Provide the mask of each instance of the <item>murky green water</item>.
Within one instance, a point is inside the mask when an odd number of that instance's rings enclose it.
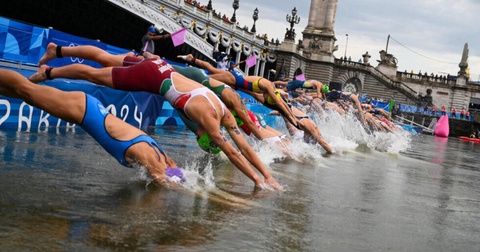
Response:
[[[177,162],[188,170],[186,188],[176,191],[158,187],[147,183],[141,172],[121,166],[82,131],[70,132],[61,129],[42,134],[0,130],[0,251],[272,251],[477,251],[480,247],[480,165],[479,159],[480,145],[462,141],[455,138],[441,139],[425,135],[413,136],[408,147],[398,153],[378,151],[366,144],[344,149],[341,155],[329,157],[311,154],[309,163],[285,162],[271,163],[273,154],[266,150],[258,150],[262,159],[286,190],[282,192],[255,191],[252,183],[223,157],[207,156],[196,147],[193,137],[184,130],[154,129],[150,133]]]

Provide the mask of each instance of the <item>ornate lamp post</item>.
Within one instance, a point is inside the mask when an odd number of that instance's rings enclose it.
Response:
[[[254,11],[254,15],[253,13],[252,17],[254,21],[252,28],[251,27],[251,32],[254,33],[256,32],[256,29],[255,24],[258,19],[258,14],[259,12],[257,7]]]
[[[345,62],[347,58],[347,56],[346,58],[347,54],[348,40],[348,34],[346,34],[346,43],[344,57]]]
[[[234,0],[233,4],[232,5],[233,9],[234,7],[234,12],[232,17],[231,20],[230,18],[231,22],[236,23],[236,11],[239,7],[239,0]]]
[[[291,13],[292,13],[292,16],[291,16],[287,14],[286,16],[286,20],[289,24],[290,22],[290,28],[286,33],[285,38],[288,39],[294,40],[295,38],[295,33],[293,28],[294,24],[298,24],[300,22],[300,18],[301,17],[297,16],[297,11],[295,6],[294,8]]]

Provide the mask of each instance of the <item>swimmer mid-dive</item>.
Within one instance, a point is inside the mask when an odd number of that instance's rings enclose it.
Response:
[[[275,95],[275,88],[272,82],[260,76],[246,76],[234,68],[227,71],[216,68],[209,63],[195,58],[191,54],[176,56],[192,64],[208,71],[211,78],[215,79],[232,87],[243,91],[244,90],[262,95],[264,99],[270,98],[273,99],[275,105],[278,111],[284,115],[294,126],[298,127],[299,122],[285,103]]]
[[[178,111],[197,124],[203,129],[217,146],[223,151],[230,161],[255,183],[257,187],[262,188],[283,189],[278,183],[263,164],[253,149],[244,138],[238,127],[232,114],[214,93],[204,86],[185,77],[177,72],[165,61],[159,58],[153,58],[125,67],[113,67],[95,68],[81,64],[76,64],[55,68],[51,68],[45,65],[40,66],[39,70],[28,79],[34,82],[39,82],[55,78],[81,79],[112,88],[127,91],[143,91],[161,95]],[[57,50],[62,56],[74,54],[68,51],[75,47],[65,47],[51,46],[58,58]],[[240,152],[234,148],[225,136],[220,132],[220,126],[224,126],[227,132],[240,150]],[[251,168],[247,160],[263,175],[264,180]],[[128,61],[131,56],[126,56],[123,61]],[[81,54],[76,57],[85,58]],[[84,50],[89,48],[82,48],[76,50]]]
[[[38,64],[40,66],[56,58],[69,57],[76,57],[97,62],[104,67],[123,66],[135,65],[146,59],[152,59],[159,58],[159,56],[144,51],[143,56],[137,56],[132,52],[117,55],[111,54],[104,50],[95,46],[87,45],[72,47],[66,47],[58,46],[54,43],[50,42],[47,47],[47,50],[41,58]],[[198,144],[200,148],[207,152],[216,154],[220,152],[221,150],[211,139],[205,131],[197,126],[199,125],[192,121],[187,117],[179,113],[180,118],[189,129],[196,135]]]
[[[291,106],[290,108],[298,121],[301,122],[297,128],[305,132],[307,134],[304,134],[306,140],[310,142],[316,142],[322,146],[326,150],[328,154],[332,154],[336,152],[331,147],[325,140],[321,134],[319,129],[309,116],[304,113],[295,107]],[[272,108],[272,110],[278,113],[270,113],[273,115],[281,115],[288,127],[291,122],[279,111]],[[249,94],[253,96],[257,96],[256,98],[264,103],[269,103],[274,101],[271,100],[263,101],[261,96],[255,93],[247,92]],[[278,96],[283,100],[283,97],[287,94],[283,90],[277,89],[276,92]]]
[[[189,67],[173,66],[175,70],[186,77],[199,83],[200,83],[214,92],[222,101],[235,117],[238,126],[248,135],[252,134],[259,139],[270,145],[278,146],[286,156],[290,158],[292,156],[289,150],[286,148],[285,141],[280,138],[284,134],[278,134],[278,131],[273,131],[268,128],[260,126],[256,117],[249,111],[238,93],[229,86],[206,75],[204,71],[196,67]]]
[[[176,184],[169,178],[175,176],[181,179],[183,178],[183,174],[176,164],[162,149],[156,141],[139,129],[127,123],[107,112],[105,108],[98,99],[90,95],[77,91],[70,92],[62,91],[52,87],[34,84],[18,73],[13,71],[0,69],[0,94],[6,96],[14,98],[20,98],[29,104],[45,111],[54,116],[69,122],[77,124],[93,137],[105,150],[118,160],[122,165],[127,166],[138,164],[145,168],[157,184],[162,185],[172,185]]]

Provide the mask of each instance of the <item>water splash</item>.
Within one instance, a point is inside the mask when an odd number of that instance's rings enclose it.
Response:
[[[320,115],[316,114],[310,115],[320,129],[324,137],[335,150],[339,151],[352,150],[361,145],[369,146],[368,148],[387,153],[399,153],[405,151],[410,147],[411,137],[411,133],[403,130],[399,130],[392,133],[377,131],[372,131],[365,129],[361,123],[354,114],[350,112],[344,115],[343,115],[331,110],[327,110],[326,112]]]

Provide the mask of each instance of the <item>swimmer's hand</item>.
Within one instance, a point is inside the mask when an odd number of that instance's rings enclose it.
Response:
[[[283,187],[272,177],[270,178],[265,180],[264,183],[259,184],[261,185],[255,185],[258,187],[262,189],[266,189],[272,191],[278,190],[280,191],[284,191]]]
[[[156,176],[152,176],[153,180],[157,185],[168,188],[174,188],[174,189],[179,187],[179,185],[175,182],[174,181],[169,179],[170,178],[165,175],[154,175]]]
[[[333,150],[330,152],[327,151],[326,153],[322,154],[323,157],[338,156],[340,156],[340,153],[338,153],[334,150]]]

